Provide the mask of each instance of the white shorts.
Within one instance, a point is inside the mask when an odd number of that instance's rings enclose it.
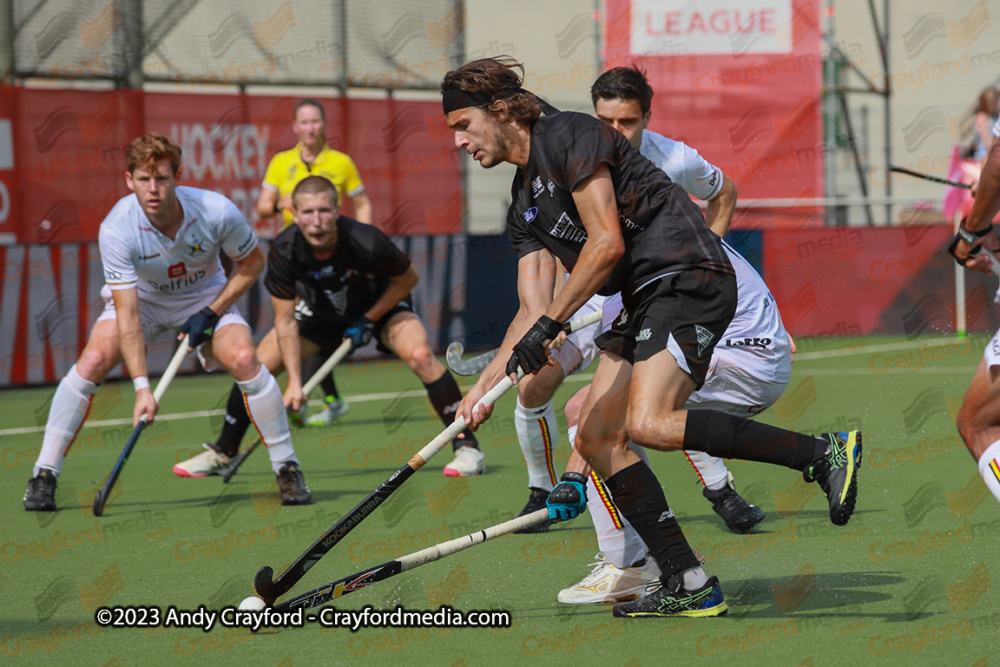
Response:
[[[1000,366],[1000,331],[998,331],[987,345],[984,351],[984,357],[988,369],[994,366]]]
[[[766,348],[762,354],[752,354],[742,346],[726,346],[724,341],[715,346],[710,367],[704,385],[689,397],[685,404],[686,409],[712,409],[743,417],[751,417],[764,411],[779,399],[789,382],[791,371],[791,351],[786,339]],[[609,330],[621,309],[621,298],[620,294],[605,298],[601,330]],[[668,343],[668,349],[683,369],[684,357],[678,345]],[[734,338],[743,334],[736,333]]]
[[[568,334],[566,343],[558,349],[553,351],[551,356],[559,362],[564,371],[565,377],[586,371],[589,367],[599,356],[600,351],[594,343],[594,339],[601,333],[600,322],[596,322],[576,332]],[[595,312],[601,312],[604,302],[604,296],[594,295],[569,319],[573,320]]]
[[[211,304],[218,295],[218,292],[196,292],[191,294],[175,295],[152,300],[139,291],[139,312],[145,343],[148,347],[168,333],[176,334],[190,317]],[[96,321],[116,320],[116,312],[110,288],[105,284],[100,294],[105,303],[104,309]],[[241,324],[249,329],[248,325],[234,305],[222,314],[216,327],[216,331],[230,324]],[[203,355],[199,345],[198,356],[203,367],[207,370],[213,370],[219,366]]]
[[[746,365],[746,351],[721,345],[715,347],[710,368],[703,386],[689,397],[685,404],[685,409],[711,409],[746,418],[752,417],[766,410],[780,398],[788,383],[789,373],[781,373],[777,379],[769,373],[764,378],[762,373],[755,373],[755,367],[760,366],[757,359],[754,364]],[[775,369],[791,371],[791,356],[786,347],[771,361]]]

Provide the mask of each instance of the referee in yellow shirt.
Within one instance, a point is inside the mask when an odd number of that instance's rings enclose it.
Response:
[[[340,204],[349,199],[354,211],[354,219],[365,224],[372,224],[371,204],[357,168],[349,156],[328,146],[326,140],[326,121],[324,109],[318,101],[304,98],[296,104],[292,128],[299,141],[295,148],[277,153],[269,163],[257,204],[257,214],[265,220],[281,213],[284,228],[293,223],[291,207],[291,193],[300,181],[311,175],[323,176],[335,184]],[[328,425],[347,412],[349,406],[340,396],[331,373],[321,384],[325,397],[325,409],[308,420],[309,425]],[[313,373],[323,361],[314,357],[307,363]],[[296,421],[301,424],[304,414],[304,408]],[[296,307],[305,307],[302,302]]]

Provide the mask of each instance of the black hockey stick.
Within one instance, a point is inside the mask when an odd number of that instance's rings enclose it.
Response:
[[[971,189],[971,185],[950,180],[918,172],[902,167],[894,166],[890,166],[889,171],[903,174],[929,181],[942,184],[965,189]]]
[[[303,394],[308,400],[308,396],[315,388],[350,351],[351,339],[345,339],[334,352],[312,376],[303,387]],[[249,455],[264,441],[259,436],[245,451],[235,456],[226,470],[223,474],[223,483],[228,483]]]
[[[103,515],[104,509],[112,490],[124,467],[147,422],[144,414],[131,435],[102,488],[95,497],[93,507],[93,514],[98,517]],[[153,395],[158,405],[166,390],[176,374],[185,357],[190,350],[188,346],[188,337],[185,336],[156,386]]]
[[[495,357],[498,352],[498,348],[470,358],[463,360],[464,346],[457,342],[451,342],[446,351],[446,361],[450,369],[458,375],[463,376],[470,376],[482,372]],[[567,333],[572,333],[601,320],[601,313],[597,311],[580,317],[565,324],[563,329]]]
[[[354,528],[370,515],[410,477],[467,427],[464,419],[460,414],[456,420],[411,458],[409,462],[396,471],[384,482],[331,527],[274,580],[271,566],[261,567],[255,575],[254,587],[259,597],[269,606],[279,597],[289,591],[313,566]],[[480,404],[493,404],[514,385],[509,377],[505,377],[481,399]]]
[[[545,521],[549,517],[547,509],[540,509],[532,513],[410,554],[329,583],[313,590],[294,597],[275,606],[275,610],[307,609],[317,607],[337,598],[420,566],[443,558],[489,540]]]

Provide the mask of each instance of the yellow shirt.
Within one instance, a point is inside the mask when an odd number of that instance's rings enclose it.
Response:
[[[307,165],[301,158],[301,144],[297,144],[295,148],[277,153],[269,163],[263,183],[264,188],[278,192],[279,199],[291,193],[300,181],[311,175],[318,175],[328,178],[335,186],[338,194],[339,204],[343,204],[344,196],[355,196],[363,192],[365,188],[355,165],[349,156],[326,146],[311,164]],[[293,215],[289,209],[283,209],[283,229],[293,223]]]

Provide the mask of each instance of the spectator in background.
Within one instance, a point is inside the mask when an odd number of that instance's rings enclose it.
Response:
[[[372,207],[357,168],[349,156],[327,146],[325,113],[321,103],[312,99],[304,99],[296,103],[292,128],[299,141],[294,148],[277,153],[269,163],[257,204],[257,214],[265,220],[279,214],[282,216],[282,230],[293,223],[291,195],[296,185],[310,175],[322,176],[333,182],[338,194],[338,205],[343,206],[345,194],[354,209],[354,219],[365,224],[372,223]],[[328,425],[347,412],[349,405],[340,397],[332,373],[322,381],[325,404],[324,410],[308,420],[308,425]],[[311,375],[322,364],[323,358],[314,357],[306,363],[305,372]],[[306,406],[304,402],[301,411],[295,416],[294,423],[301,425],[305,419]]]
[[[955,145],[948,174],[948,179],[971,185],[971,189],[946,187],[942,210],[946,218],[966,217],[974,197],[985,158],[992,144],[994,135],[993,128],[1000,113],[1000,90],[988,86],[982,91],[970,115],[970,119],[962,132],[963,137],[971,133],[972,137],[968,143]]]
[[[975,110],[973,124],[974,137],[968,148],[967,155],[978,163],[981,167],[992,144],[993,136],[992,129],[1000,113],[1000,90],[990,87],[983,90],[979,97]]]

